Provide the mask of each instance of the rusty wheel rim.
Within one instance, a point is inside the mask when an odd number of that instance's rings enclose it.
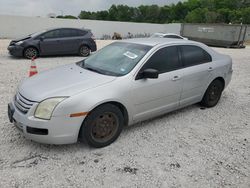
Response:
[[[220,95],[220,88],[218,86],[214,85],[213,85],[210,90],[209,95],[209,101],[213,102],[218,100],[218,99]]]
[[[119,121],[117,115],[111,112],[105,112],[95,119],[92,125],[92,129],[91,133],[92,139],[93,139],[97,142],[106,142],[113,138],[117,131],[119,126]]]

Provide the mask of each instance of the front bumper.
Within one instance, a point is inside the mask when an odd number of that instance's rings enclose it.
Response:
[[[17,57],[22,57],[23,55],[23,53],[24,47],[20,46],[12,45],[8,47],[9,54],[10,54]]]
[[[36,118],[33,115],[38,103],[34,104],[27,114],[24,114],[15,107],[14,102],[11,102],[8,106],[8,114],[10,121],[14,123],[14,124],[23,134],[26,138],[40,143],[51,144],[71,144],[77,142],[78,138],[79,131],[82,123],[85,117],[76,117],[72,118],[69,116],[60,116],[54,117],[52,116],[51,120],[44,120]]]

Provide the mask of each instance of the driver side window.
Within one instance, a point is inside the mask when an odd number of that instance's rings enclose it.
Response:
[[[42,35],[45,39],[58,38],[60,38],[60,30],[52,30],[54,31],[50,31]]]
[[[179,58],[178,50],[176,46],[170,46],[172,47],[167,47],[160,49],[156,52],[151,57],[146,63],[140,72],[144,71],[146,69],[153,69],[158,70],[159,74],[160,74],[172,71],[181,68],[181,64]]]

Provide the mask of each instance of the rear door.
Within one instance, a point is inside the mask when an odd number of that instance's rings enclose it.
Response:
[[[73,53],[77,53],[79,49],[80,46],[79,46],[82,40],[79,31],[75,29],[62,29],[61,32],[61,43],[63,47],[63,51],[62,52],[66,54]]]
[[[131,95],[133,100],[134,106],[134,121],[139,121],[162,114],[175,109],[179,106],[179,102],[182,88],[182,76],[181,63],[180,63],[178,51],[176,46],[169,47],[165,47],[160,49],[151,56],[141,69],[138,74],[136,79],[132,83],[132,90]],[[149,68],[158,70],[160,74],[158,79],[142,79],[138,78],[138,75],[144,70]]]
[[[200,102],[202,98],[207,86],[210,79],[211,73],[213,70],[213,68],[211,64],[212,59],[211,57],[205,50],[198,46],[192,45],[181,45],[183,46],[179,46],[179,48],[181,52],[181,57],[183,64],[184,68],[183,69],[183,90],[181,95],[180,106],[184,106],[198,102]]]

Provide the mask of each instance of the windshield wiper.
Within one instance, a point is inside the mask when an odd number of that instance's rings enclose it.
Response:
[[[104,74],[102,71],[89,67],[84,66],[83,68],[88,70],[102,74]]]
[[[111,72],[98,69],[90,67],[91,66],[86,66],[84,59],[83,61],[77,62],[76,64],[81,67],[87,70],[89,70],[100,74],[112,76],[122,76],[119,74],[113,73]]]

